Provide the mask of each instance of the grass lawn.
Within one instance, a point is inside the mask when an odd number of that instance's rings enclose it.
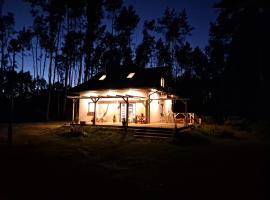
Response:
[[[175,199],[267,199],[267,189],[268,178],[267,169],[268,163],[267,150],[269,142],[256,134],[246,131],[236,131],[231,134],[233,130],[214,126],[192,129],[182,133],[177,138],[164,140],[156,139],[135,139],[132,132],[127,133],[120,130],[107,129],[99,127],[84,127],[85,136],[72,136],[68,134],[69,128],[60,123],[56,123],[17,124],[14,129],[13,146],[6,145],[6,125],[0,125],[0,200],[13,199],[95,199],[103,198],[138,199],[154,198]]]

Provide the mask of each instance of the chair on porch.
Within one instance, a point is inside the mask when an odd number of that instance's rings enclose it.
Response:
[[[143,113],[140,114],[142,115],[138,115],[137,118],[137,122],[143,124],[147,123],[146,122],[146,121],[145,117]]]

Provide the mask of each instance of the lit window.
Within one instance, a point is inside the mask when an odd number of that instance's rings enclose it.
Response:
[[[136,74],[134,73],[128,73],[130,74],[126,77],[130,79],[134,77],[133,76]]]
[[[160,83],[161,87],[165,87],[165,81],[163,77],[161,77]]]
[[[94,112],[94,103],[92,102],[88,102],[88,113]]]
[[[106,75],[102,75],[99,79],[100,80],[104,80],[106,77]]]

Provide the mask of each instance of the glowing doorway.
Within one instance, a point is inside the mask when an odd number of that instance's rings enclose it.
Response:
[[[129,103],[128,113],[129,117],[128,122],[133,122],[135,121],[136,113],[136,104],[134,103]],[[124,103],[121,103],[120,110],[120,118],[122,122],[125,118],[126,121],[126,105],[128,104]]]

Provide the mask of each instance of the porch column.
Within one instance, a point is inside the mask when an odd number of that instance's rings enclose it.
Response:
[[[91,98],[91,99],[94,104],[94,111],[93,122],[93,126],[97,125],[96,124],[96,103],[98,102],[99,98]]]
[[[129,108],[129,97],[127,96],[122,96],[118,95],[121,97],[122,97],[122,98],[126,104],[126,118],[125,122],[126,120],[125,128],[129,127],[128,126],[128,122],[129,112],[128,114]]]
[[[149,95],[148,106],[148,123],[152,122],[151,121],[151,102],[150,97]]]
[[[147,122],[150,123],[151,121],[151,104],[152,100],[150,98],[150,94],[147,102],[148,114]]]
[[[149,100],[145,100],[145,113],[146,119],[146,123],[149,123]]]
[[[96,102],[94,102],[94,111],[93,122],[94,127],[96,123]]]
[[[151,108],[150,110],[152,100],[151,99],[151,95],[152,95],[158,92],[158,90],[157,90],[153,92],[148,95],[148,120],[147,118],[149,124],[151,120]]]
[[[75,107],[74,109],[75,99],[72,99],[72,123],[74,123],[74,121],[75,115],[74,117],[75,114],[75,110],[74,112]]]
[[[129,99],[127,96],[126,103],[126,127],[128,127],[128,123],[129,113]]]

